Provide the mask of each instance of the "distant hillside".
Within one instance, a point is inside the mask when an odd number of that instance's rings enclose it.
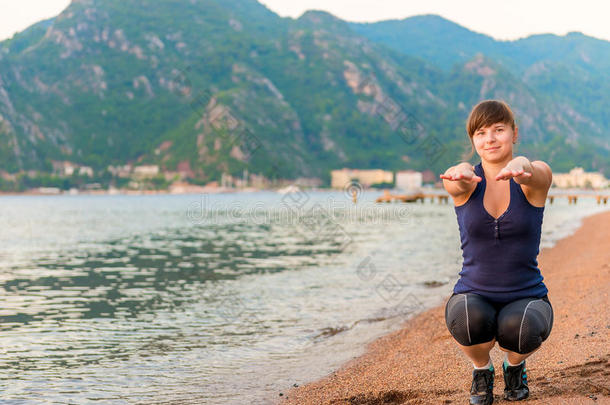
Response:
[[[533,37],[512,43],[499,42],[432,15],[365,25],[344,22],[327,13],[311,10],[298,19],[281,18],[254,0],[205,0],[194,2],[171,0],[76,0],[56,18],[41,22],[0,45],[0,170],[12,173],[31,169],[51,172],[55,161],[65,160],[93,167],[96,171],[124,163],[159,164],[163,170],[184,172],[198,182],[219,180],[222,173],[241,174],[243,169],[270,177],[319,177],[328,181],[329,170],[342,167],[433,170],[438,173],[457,161],[469,143],[463,127],[470,107],[483,98],[504,98],[517,112],[523,140],[518,152],[549,161],[557,172],[578,165],[610,174],[610,154],[608,100],[608,43],[575,34],[564,37]]]
[[[546,145],[548,159],[562,152],[554,150],[565,142],[577,149],[591,143],[604,152],[592,161],[592,167],[608,172],[609,165],[607,152],[610,147],[610,114],[605,106],[610,105],[610,42],[589,37],[574,31],[563,37],[551,34],[537,35],[514,41],[497,41],[488,36],[477,33],[436,15],[422,15],[399,20],[386,21],[375,23],[349,23],[354,31],[374,41],[406,55],[415,55],[424,59],[437,68],[449,71],[480,54],[495,61],[519,79],[555,115],[557,123],[548,122],[539,129],[550,132],[560,125],[564,127],[557,132],[556,138]],[[577,158],[586,167],[588,158],[585,153]]]

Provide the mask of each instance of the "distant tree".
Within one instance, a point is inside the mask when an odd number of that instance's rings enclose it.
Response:
[[[394,188],[394,183],[390,182],[382,182],[380,183],[376,183],[371,185],[371,188],[382,189],[390,189]]]

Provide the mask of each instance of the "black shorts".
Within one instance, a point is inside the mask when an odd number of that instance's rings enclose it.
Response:
[[[495,338],[501,347],[522,354],[528,353],[538,348],[549,336],[553,325],[553,309],[547,295],[543,297],[529,297],[506,303],[496,303],[476,293],[453,293],[445,307],[445,318],[447,327],[454,339],[463,346],[468,346],[488,342]]]

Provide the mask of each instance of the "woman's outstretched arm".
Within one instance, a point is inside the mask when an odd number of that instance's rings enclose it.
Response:
[[[516,182],[536,191],[545,192],[549,189],[552,183],[552,171],[549,165],[543,161],[538,160],[530,162],[525,156],[518,156],[510,161],[496,176],[496,180],[507,180],[512,177],[513,177]]]
[[[478,182],[482,181],[481,177],[475,174],[474,167],[469,163],[463,162],[449,168],[442,174],[440,176],[443,180],[444,189],[454,198],[471,191],[475,187]]]

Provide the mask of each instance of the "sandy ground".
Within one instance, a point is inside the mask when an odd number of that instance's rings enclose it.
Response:
[[[573,235],[561,240],[552,249],[542,249],[538,258],[554,311],[554,324],[550,335],[541,348],[526,360],[530,397],[520,403],[537,404],[610,404],[610,299],[610,210],[584,219],[583,224]],[[350,361],[331,374],[317,381],[284,391],[277,400],[283,404],[468,404],[472,370],[472,364],[456,345],[444,323],[444,304],[426,311],[406,322],[402,328],[370,343],[365,354]],[[496,370],[495,397],[494,403],[510,403],[501,398],[504,387],[501,365],[504,353],[496,345],[490,354]]]

